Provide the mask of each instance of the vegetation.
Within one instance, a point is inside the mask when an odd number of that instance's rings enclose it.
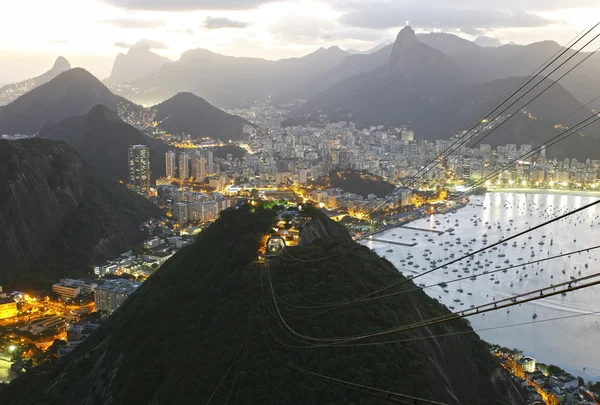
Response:
[[[283,330],[273,314],[274,306],[265,267],[255,262],[258,249],[271,229],[276,214],[259,206],[246,206],[224,212],[218,220],[201,234],[194,245],[182,250],[153,275],[104,325],[67,357],[58,360],[54,366],[35,369],[11,384],[0,396],[0,402],[8,404],[144,404],[155,403],[194,404],[211,402],[221,404],[234,401],[245,404],[381,404],[380,399],[324,383],[291,369],[286,363],[352,382],[452,403],[454,394],[463,402],[476,405],[509,403],[507,392],[511,383],[491,357],[485,344],[473,333],[428,340],[430,335],[470,331],[469,323],[462,321],[408,333],[386,336],[379,340],[400,339],[409,341],[371,346],[337,346],[293,349],[303,345]],[[298,333],[320,337],[341,336],[382,329],[448,313],[444,307],[421,292],[351,305],[320,315],[321,308],[309,310],[293,307],[345,301],[404,279],[392,265],[369,250],[349,240],[319,239],[312,246],[289,249],[290,258],[272,258],[270,274],[282,314]],[[325,228],[337,225],[330,222],[320,224]],[[330,221],[314,213],[318,221]],[[415,286],[409,282],[401,289]]]
[[[0,141],[0,217],[7,226],[5,235],[12,249],[0,255],[8,266],[2,273],[4,283],[11,282],[16,289],[21,284],[15,276],[23,277],[30,288],[32,280],[45,281],[67,276],[88,275],[95,260],[120,253],[133,244],[141,243],[143,235],[138,228],[142,222],[154,217],[160,217],[163,213],[148,200],[132,192],[116,181],[99,176],[92,167],[64,142],[60,142],[34,138],[21,141]],[[13,217],[27,217],[31,223],[13,222]],[[48,224],[58,222],[59,228],[51,230]],[[26,178],[27,187],[15,185]],[[39,235],[32,236],[27,232],[33,228]],[[33,257],[21,260],[29,251]],[[36,243],[34,251],[28,250],[32,243]],[[22,201],[32,202],[25,205]]]
[[[237,158],[242,159],[246,153],[246,150],[236,145],[226,145],[224,146],[215,148],[213,154],[214,158],[227,159],[228,154],[232,155],[234,159]]]
[[[331,171],[327,177],[318,180],[323,185],[328,184],[333,187],[340,188],[345,192],[358,194],[366,197],[370,194],[374,194],[381,198],[392,192],[395,188],[394,184],[389,183],[379,176],[374,175],[365,171],[349,170],[340,170],[336,171]]]

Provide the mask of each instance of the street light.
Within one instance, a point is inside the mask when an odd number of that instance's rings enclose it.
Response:
[[[9,353],[10,351],[11,353],[15,351],[16,350],[16,346],[14,345],[10,345],[8,349],[9,349]]]

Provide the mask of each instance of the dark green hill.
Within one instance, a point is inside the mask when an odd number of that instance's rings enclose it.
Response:
[[[383,197],[389,194],[395,189],[394,185],[386,181],[381,177],[367,172],[363,172],[356,170],[335,170],[330,172],[329,176],[319,180],[329,184],[333,187],[340,188],[346,192],[358,194],[366,198],[370,194],[374,194],[379,197]]]
[[[398,343],[372,346],[296,348],[305,345],[288,336],[271,313],[274,309],[266,268],[254,262],[263,234],[270,231],[274,218],[273,212],[244,206],[223,213],[218,221],[201,233],[196,244],[181,251],[148,280],[104,325],[70,355],[56,363],[28,373],[10,385],[0,397],[4,404],[195,404],[236,402],[242,404],[380,404],[382,400],[322,382],[297,372],[283,362],[288,362],[304,369],[353,382],[455,404],[457,397],[463,405],[524,404],[511,380],[492,358],[484,343],[474,334],[429,338],[434,335],[471,330],[464,321],[388,337],[394,339],[419,339]],[[390,263],[346,238],[335,239],[340,229],[323,216],[318,216],[316,229],[321,229],[323,238],[306,247],[290,249],[289,253],[299,260],[273,259],[270,268],[273,284],[283,314],[293,328],[302,334],[321,337],[349,335],[388,327],[448,313],[447,309],[421,292],[347,306],[318,316],[301,319],[320,310],[299,310],[284,303],[301,306],[348,300],[403,279]]]
[[[141,222],[161,215],[161,211],[146,199],[130,191],[116,182],[102,177],[81,156],[65,143],[41,139],[31,139],[19,141],[0,141],[0,247],[0,284],[12,284],[31,279],[44,280],[70,276],[87,275],[95,258],[111,257],[142,241],[143,234],[137,229]]]
[[[36,134],[46,125],[55,124],[68,117],[87,113],[95,105],[102,104],[115,111],[120,103],[136,108],[133,104],[121,97],[112,94],[108,88],[89,72],[81,68],[76,68],[65,71],[44,84],[31,90],[4,107],[0,112],[0,134],[21,134],[32,135]]]
[[[157,113],[157,119],[161,122],[160,127],[168,132],[176,134],[188,134],[195,138],[211,137],[225,141],[242,139],[242,130],[245,125],[253,125],[248,121],[240,117],[229,114],[213,106],[203,99],[191,93],[178,93],[177,95],[155,106]]]
[[[40,133],[39,137],[57,140],[63,140],[73,147],[102,174],[108,177],[126,181],[128,177],[128,146],[139,144],[148,145],[150,152],[150,160],[152,180],[165,175],[164,155],[170,148],[161,141],[146,135],[121,120],[116,113],[101,105],[96,105],[86,114],[67,118],[55,125],[45,127]]]

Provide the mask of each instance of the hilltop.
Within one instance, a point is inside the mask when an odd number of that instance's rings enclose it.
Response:
[[[102,327],[66,357],[23,376],[7,387],[0,398],[5,404],[196,404],[210,401],[220,404],[237,400],[240,404],[288,405],[341,403],[380,404],[381,399],[319,381],[296,371],[286,364],[357,383],[446,402],[479,405],[524,404],[511,379],[494,361],[484,343],[473,333],[433,339],[435,335],[471,330],[467,322],[460,321],[389,337],[411,341],[370,346],[294,348],[305,345],[289,335],[273,314],[275,310],[269,286],[269,273],[283,315],[298,333],[318,337],[342,336],[385,328],[449,313],[447,309],[421,291],[344,307],[326,314],[314,315],[319,310],[294,308],[348,300],[405,278],[391,265],[366,248],[355,244],[342,229],[318,212],[309,214],[314,218],[302,226],[310,228],[311,243],[289,249],[289,256],[271,259],[270,271],[256,261],[258,250],[273,227],[275,212],[247,205],[223,212],[218,220],[201,234],[195,244],[179,252],[136,291]]]

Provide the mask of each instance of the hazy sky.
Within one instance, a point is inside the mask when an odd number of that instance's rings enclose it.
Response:
[[[271,59],[303,55],[323,46],[338,45],[345,49],[351,48],[365,50],[384,42],[391,42],[399,29],[408,22],[417,31],[440,30],[457,33],[470,39],[479,34],[486,34],[507,42],[528,43],[550,38],[564,44],[584,28],[593,24],[600,14],[600,0],[286,0],[0,0],[0,85],[35,76],[50,68],[55,58],[60,55],[67,57],[72,65],[84,67],[102,79],[108,76],[116,54],[142,39],[152,43],[155,52],[176,60],[184,50],[203,48],[228,55],[265,57]]]

